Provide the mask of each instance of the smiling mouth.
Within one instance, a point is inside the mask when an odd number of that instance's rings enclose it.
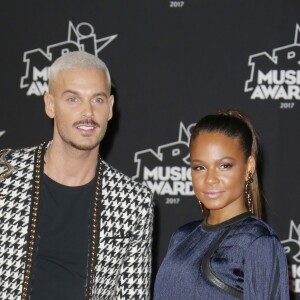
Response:
[[[205,191],[207,192],[203,192],[203,193],[207,198],[212,199],[218,198],[223,192],[224,191]]]
[[[100,127],[100,125],[96,122],[94,120],[88,119],[86,120],[82,120],[74,123],[73,126],[78,129],[84,131],[92,131],[96,128]]]
[[[81,130],[88,131],[92,130],[96,128],[96,126],[86,125],[80,125],[75,127]]]

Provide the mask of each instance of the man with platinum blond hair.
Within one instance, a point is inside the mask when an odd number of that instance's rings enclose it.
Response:
[[[38,146],[16,150],[5,149],[0,151],[0,299],[30,300],[137,299],[150,299],[151,248],[153,213],[152,194],[147,188],[131,179],[106,163],[99,154],[100,145],[113,114],[114,97],[111,93],[111,78],[105,63],[95,56],[79,51],[65,54],[56,60],[50,68],[49,79],[49,92],[44,94],[45,110],[47,116],[53,120],[53,139]]]

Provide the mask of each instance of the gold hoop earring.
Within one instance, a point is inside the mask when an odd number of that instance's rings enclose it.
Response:
[[[253,183],[253,174],[250,172],[249,171],[248,177],[246,181],[245,188],[245,196],[247,201],[248,207],[248,209],[252,214],[254,209],[253,206],[253,201],[252,194],[250,188],[251,183]]]

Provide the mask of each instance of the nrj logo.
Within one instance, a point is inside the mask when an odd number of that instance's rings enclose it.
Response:
[[[47,46],[46,52],[39,48],[27,51],[23,54],[23,61],[26,65],[25,75],[21,77],[20,89],[26,89],[26,95],[29,96],[34,95],[39,96],[44,94],[49,89],[47,84],[49,67],[57,58],[66,53],[74,51],[85,51],[97,56],[98,56],[100,51],[103,49],[117,37],[117,35],[113,35],[103,38],[97,39],[93,26],[85,22],[80,23],[75,27],[71,21],[69,21],[68,34],[66,41],[61,42]]]
[[[300,223],[297,227],[293,220],[291,220],[290,223],[289,235],[288,239],[281,241],[282,244],[287,255],[289,259],[289,268],[290,286],[290,290],[295,293],[300,293]]]
[[[163,196],[189,196],[193,195],[193,190],[191,180],[191,173],[189,165],[189,145],[190,131],[194,124],[189,125],[187,128],[180,122],[179,131],[179,136],[177,141],[162,145],[158,147],[157,151],[153,151],[152,149],[148,149],[141,151],[135,153],[134,161],[137,163],[137,174],[132,178],[143,182],[146,185],[154,192]]]
[[[251,99],[258,99],[265,100],[263,99],[284,100],[300,100],[300,59],[299,55],[300,39],[299,33],[300,31],[300,27],[297,23],[294,40],[294,43],[277,48],[273,50],[272,55],[270,55],[266,52],[258,53],[250,56],[248,64],[251,68],[251,72],[250,79],[246,81],[244,92],[251,92]]]

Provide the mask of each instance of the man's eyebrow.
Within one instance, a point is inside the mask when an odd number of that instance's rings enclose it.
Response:
[[[75,90],[68,90],[70,89],[66,90],[61,94],[63,95],[67,93],[70,93],[76,95],[80,95],[81,93]],[[97,92],[93,94],[92,97],[99,96],[101,96],[108,97],[107,93],[103,92]]]

